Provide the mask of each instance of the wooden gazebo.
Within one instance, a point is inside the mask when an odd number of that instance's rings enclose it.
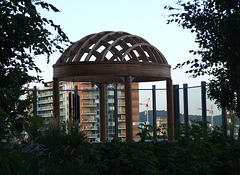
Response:
[[[132,126],[132,90],[131,85],[132,81],[137,82],[162,81],[166,80],[167,96],[168,126],[169,131],[168,135],[168,139],[173,141],[173,113],[171,69],[162,53],[156,48],[144,39],[138,36],[123,32],[104,31],[104,32],[97,33],[86,36],[73,44],[64,52],[53,66],[54,75],[53,76],[53,109],[54,117],[59,118],[60,122],[59,93],[59,81],[69,81],[90,82],[99,83],[100,91],[100,137],[101,141],[106,141],[106,120],[105,87],[104,83],[116,83],[124,81],[125,85],[126,130],[126,139],[131,141],[133,137]]]

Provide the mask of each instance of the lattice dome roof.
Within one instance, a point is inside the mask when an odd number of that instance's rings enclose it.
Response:
[[[141,37],[124,32],[119,32],[105,31],[98,33],[92,34],[85,37],[76,42],[66,50],[62,56],[58,59],[57,64],[61,63],[82,62],[88,61],[119,62],[131,61],[132,62],[146,62],[162,64],[168,64],[167,61],[161,52],[147,41]]]
[[[147,41],[141,37],[124,32],[103,31],[103,32],[97,33],[86,36],[73,44],[64,52],[53,66],[54,70],[54,78],[58,78],[60,80],[69,81],[76,80],[74,81],[107,82],[121,82],[120,76],[130,75],[135,77],[134,81],[142,82],[163,80],[167,78],[171,78],[170,71],[170,65],[168,65],[167,61],[161,52]]]

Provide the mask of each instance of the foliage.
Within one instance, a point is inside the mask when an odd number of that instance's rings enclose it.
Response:
[[[204,127],[203,122],[194,122],[192,126],[187,128],[182,124],[179,129],[179,139],[175,142],[168,142],[167,140],[146,142],[121,141],[116,138],[114,140],[93,145],[86,141],[85,134],[72,131],[70,134],[53,132],[48,132],[34,140],[21,144],[13,143],[0,147],[0,174],[83,174],[155,174],[159,175],[164,174],[168,174],[172,175],[177,174],[207,174],[211,175],[218,174],[225,174],[236,175],[240,173],[240,141],[223,136],[221,128],[217,127],[211,131]]]
[[[240,0],[195,0],[186,2],[179,0],[177,4],[178,6],[182,7],[182,9],[166,6],[165,9],[179,11],[181,12],[169,15],[168,23],[175,22],[185,29],[189,29],[196,34],[195,42],[199,44],[199,50],[191,50],[190,52],[196,55],[200,55],[202,59],[197,59],[189,60],[176,66],[178,69],[185,65],[190,65],[190,69],[186,73],[192,73],[193,77],[204,75],[204,74],[213,75],[213,77],[210,81],[209,85],[209,95],[214,99],[220,107],[225,106],[230,110],[231,109],[236,112],[240,112],[240,34]]]
[[[147,125],[145,121],[144,123],[142,123],[141,122],[140,127],[138,127],[140,130],[140,132],[136,134],[140,136],[141,140],[141,142],[145,142],[147,140],[152,140],[151,132],[153,131],[152,126],[148,124]]]
[[[54,24],[52,20],[42,17],[37,10],[38,6],[46,10],[51,10],[58,13],[60,11],[54,6],[41,0],[2,0],[0,3],[0,47],[0,77],[1,81],[0,86],[0,111],[1,119],[5,122],[1,122],[1,128],[6,127],[5,123],[12,123],[17,117],[22,116],[27,117],[27,112],[26,108],[32,103],[28,100],[23,100],[22,95],[26,94],[26,87],[23,86],[33,81],[41,81],[40,76],[34,77],[29,75],[29,71],[35,71],[38,73],[42,71],[35,65],[34,60],[38,55],[47,55],[47,63],[51,54],[57,50],[62,51],[64,45],[68,44],[69,40],[59,25]]]

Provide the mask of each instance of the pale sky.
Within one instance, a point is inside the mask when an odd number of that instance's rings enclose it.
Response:
[[[173,67],[175,67],[177,63],[181,63],[194,57],[187,51],[194,49],[198,49],[197,45],[194,41],[196,36],[188,30],[184,30],[175,23],[167,24],[167,15],[173,13],[164,9],[164,5],[174,5],[177,0],[106,0],[48,0],[48,2],[56,6],[61,12],[59,13],[49,12],[40,10],[42,15],[53,20],[57,24],[61,25],[63,31],[67,34],[71,41],[75,41],[79,40],[85,36],[93,33],[97,33],[103,31],[124,31],[134,35],[141,36],[161,51],[166,58],[169,64]],[[200,85],[201,81],[207,81],[209,77],[189,78],[190,74],[185,74],[187,67],[182,69],[172,71],[172,75],[173,83],[182,85],[183,83],[187,83],[191,86]],[[57,60],[61,54],[59,53],[54,53],[50,58],[50,62],[48,65],[45,56],[38,57],[35,62],[43,71],[42,75],[45,81],[52,81],[53,71],[52,66]],[[153,83],[145,83],[140,86],[142,88],[151,88],[154,83],[158,87],[165,87],[165,82],[155,82]]]
[[[181,63],[189,59],[194,59],[193,55],[188,52],[190,50],[198,49],[198,45],[194,42],[196,36],[189,31],[178,26],[175,23],[167,24],[167,15],[173,13],[164,9],[164,6],[172,5],[176,5],[176,0],[97,0],[49,0],[47,1],[57,7],[62,12],[58,13],[50,12],[40,10],[42,15],[53,20],[55,23],[60,25],[63,30],[73,42],[77,41],[87,35],[104,31],[124,31],[134,35],[138,35],[147,40],[151,44],[160,50],[172,67],[175,67],[177,63]],[[188,86],[200,86],[202,81],[208,81],[208,77],[190,78],[190,75],[183,73],[188,69],[186,68],[176,70],[172,70],[172,74],[173,84],[179,84],[181,88],[183,83],[188,83]],[[50,58],[50,63],[48,64],[45,56],[38,57],[35,62],[43,71],[42,75],[45,81],[52,81],[53,71],[52,66],[60,56],[60,53],[55,53]],[[165,88],[165,82],[140,83],[140,88],[151,88],[154,83],[157,88]],[[191,107],[198,115],[202,112],[195,110],[200,106],[200,101],[193,104],[197,106]],[[150,92],[148,96],[140,96],[140,102],[151,96]],[[159,99],[157,103],[163,103],[165,99]],[[160,110],[167,107],[163,104],[162,104]],[[208,102],[208,109],[212,103]],[[37,85],[38,87],[42,87],[42,85]],[[218,111],[214,105],[215,111]],[[200,100],[200,97],[195,99]]]

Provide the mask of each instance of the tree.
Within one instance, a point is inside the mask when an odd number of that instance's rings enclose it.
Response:
[[[240,118],[240,107],[240,0],[193,0],[188,2],[178,1],[177,4],[181,8],[166,6],[165,9],[174,10],[176,13],[169,15],[168,23],[176,22],[177,24],[185,29],[189,29],[196,34],[195,42],[199,44],[199,50],[191,50],[190,52],[196,55],[200,55],[201,59],[192,59],[177,65],[176,68],[180,68],[185,65],[190,65],[189,70],[185,73],[191,73],[193,77],[204,75],[204,74],[213,75],[213,79],[210,79],[208,92],[211,98],[216,100],[216,103],[221,107],[225,106],[229,110],[235,111]]]
[[[60,11],[54,6],[41,0],[2,0],[0,3],[0,75],[0,81],[1,79],[0,88],[0,127],[7,126],[5,122],[11,119],[16,119],[19,115],[23,116],[26,115],[26,108],[30,101],[20,99],[21,96],[26,93],[26,89],[24,85],[34,81],[41,81],[40,76],[34,77],[29,74],[29,70],[34,70],[38,73],[42,71],[34,64],[34,58],[39,55],[47,55],[47,63],[51,54],[56,51],[63,51],[63,47],[69,43],[69,39],[68,38],[59,25],[54,24],[52,20],[43,17],[38,13],[37,8],[39,5],[41,9],[50,10],[56,12]]]

